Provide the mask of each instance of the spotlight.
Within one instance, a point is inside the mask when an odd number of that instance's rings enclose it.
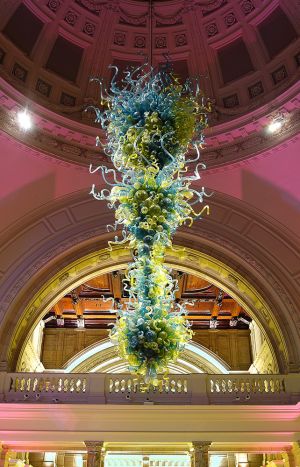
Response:
[[[20,129],[26,131],[31,129],[32,127],[32,119],[30,115],[27,111],[28,110],[26,110],[18,112],[17,117]]]
[[[267,128],[267,131],[272,134],[278,132],[282,127],[286,120],[287,115],[284,113],[282,112],[278,114],[274,116],[274,117],[269,124]]]
[[[270,123],[268,127],[268,131],[271,133],[275,133],[277,131],[281,129],[282,125],[282,121],[278,120],[274,120],[274,121]]]

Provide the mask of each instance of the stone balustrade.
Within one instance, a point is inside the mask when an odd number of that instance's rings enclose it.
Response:
[[[203,374],[170,375],[159,379],[157,386],[146,384],[143,380],[128,374],[107,374],[100,373],[78,374],[54,373],[0,373],[0,401],[8,403],[22,402],[65,403],[72,403],[87,404],[91,403],[110,404],[128,404],[132,403],[149,404],[153,403],[170,404],[193,404],[197,405],[216,404],[294,404],[300,401],[300,374],[276,375],[230,374],[218,374],[211,375]]]

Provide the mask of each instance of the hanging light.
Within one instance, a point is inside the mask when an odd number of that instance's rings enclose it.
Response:
[[[184,304],[176,303],[175,294],[176,284],[164,262],[166,249],[172,247],[172,238],[179,226],[186,224],[191,225],[194,219],[201,218],[203,214],[209,214],[209,205],[201,205],[208,195],[203,188],[199,191],[189,188],[192,182],[200,179],[199,170],[206,166],[198,162],[207,124],[207,115],[210,110],[210,101],[204,97],[197,79],[189,79],[180,85],[178,78],[171,73],[169,64],[160,72],[152,67],[152,50],[151,46],[149,63],[126,72],[119,87],[119,69],[112,65],[114,72],[109,91],[103,86],[103,79],[94,79],[100,86],[102,108],[92,107],[96,114],[96,120],[107,133],[107,143],[103,144],[106,155],[110,158],[115,170],[104,166],[90,167],[90,173],[100,172],[104,181],[111,189],[104,188],[98,192],[93,184],[91,192],[95,199],[108,201],[108,207],[117,209],[115,226],[108,226],[108,230],[116,232],[122,225],[122,240],[116,236],[109,244],[126,244],[135,252],[133,262],[128,266],[126,280],[129,285],[129,302],[117,310],[117,320],[109,335],[118,346],[120,356],[126,360],[130,371],[145,377],[145,382],[157,383],[157,374],[166,371],[169,363],[175,361],[192,336],[189,322],[184,316],[187,312]],[[193,174],[188,173],[188,163],[195,163]],[[152,25],[152,2],[150,2],[150,25]],[[211,320],[211,324],[216,328],[218,320]],[[150,29],[150,40],[152,45],[152,29]]]

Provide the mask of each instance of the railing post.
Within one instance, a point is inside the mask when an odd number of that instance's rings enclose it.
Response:
[[[201,374],[190,374],[192,375],[188,375],[188,392],[191,392],[191,404],[193,404],[204,405],[209,404],[209,400],[207,392],[207,380],[208,382],[209,375]]]
[[[105,399],[105,380],[106,376],[105,374],[95,373],[90,373],[88,376],[89,381],[88,394],[88,402],[91,403],[98,403],[102,404],[106,402]]]
[[[84,441],[85,444],[87,449],[87,467],[103,467],[104,463],[103,446],[104,442],[102,441]]]
[[[211,444],[211,441],[193,441],[194,455],[194,463],[193,467],[208,467],[208,451]]]

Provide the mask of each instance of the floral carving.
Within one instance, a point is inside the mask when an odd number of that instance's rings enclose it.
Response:
[[[183,33],[175,36],[175,43],[176,47],[184,46],[187,45],[187,38],[185,33]]]
[[[114,44],[120,46],[124,46],[125,44],[126,38],[125,33],[121,32],[116,32],[114,35]]]
[[[49,0],[47,4],[48,8],[53,11],[56,12],[60,6],[60,1],[58,0]]]
[[[66,23],[72,26],[74,26],[76,24],[78,17],[78,15],[73,11],[69,10],[66,14],[64,19]]]
[[[206,26],[206,31],[207,37],[212,37],[219,33],[218,28],[216,23],[211,23]]]
[[[157,36],[155,39],[155,47],[158,48],[166,48],[167,46],[166,36]]]
[[[236,23],[237,23],[237,20],[235,14],[233,12],[229,12],[224,18],[224,21],[227,28],[230,27]]]
[[[94,36],[95,31],[96,27],[95,24],[94,24],[90,22],[86,22],[84,25],[83,30],[84,33],[90,36]]]
[[[244,0],[241,5],[241,8],[244,14],[247,15],[252,12],[255,8],[255,7],[252,1],[250,0]]]
[[[134,47],[137,48],[145,48],[146,46],[146,37],[141,35],[137,35],[139,36],[135,36],[134,43]]]

